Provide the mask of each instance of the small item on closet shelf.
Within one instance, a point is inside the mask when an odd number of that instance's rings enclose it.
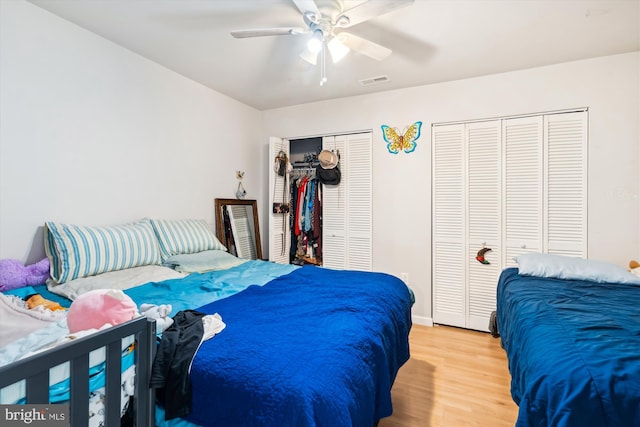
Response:
[[[304,161],[302,162],[308,164],[316,163],[318,162],[318,158],[316,153],[311,152],[309,153],[305,153],[303,157]]]
[[[490,264],[490,262],[485,259],[485,253],[492,250],[493,249],[489,248],[484,247],[477,252],[476,260],[482,264]]]

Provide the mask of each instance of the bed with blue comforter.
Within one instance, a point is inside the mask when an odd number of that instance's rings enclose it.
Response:
[[[147,284],[125,291],[138,303],[173,303],[174,311],[189,308],[208,314],[219,313],[227,327],[212,339],[202,343],[191,364],[192,408],[186,420],[201,426],[331,426],[373,426],[376,421],[392,414],[391,388],[399,368],[409,359],[408,335],[411,325],[411,293],[404,283],[396,277],[381,273],[330,270],[324,268],[287,266],[285,274],[279,275],[283,267],[261,261],[251,261],[224,272],[192,274],[185,278]],[[266,269],[277,269],[274,278],[257,283],[250,273]],[[214,301],[199,306],[196,301]]]
[[[497,290],[497,309],[498,329],[507,354],[512,378],[511,387],[512,397],[519,407],[517,427],[554,426],[577,427],[589,426],[634,427],[640,426],[640,285],[618,283],[598,283],[591,281],[554,279],[519,275],[516,267],[502,271]]]
[[[150,362],[155,351],[153,363],[136,363],[133,394],[117,397],[123,387],[120,350],[114,342],[132,334],[128,322],[109,327],[97,321],[90,341],[98,347],[108,344],[104,405],[109,425],[116,423],[122,412],[119,403],[134,402],[132,413],[139,420],[149,420],[154,409],[156,427],[216,426],[221,427],[263,426],[274,427],[369,427],[392,413],[391,388],[399,369],[408,359],[413,295],[403,281],[389,274],[284,265],[258,260],[246,260],[235,257],[211,233],[205,220],[145,220],[105,228],[46,222],[44,248],[51,267],[45,290],[69,299],[63,305],[71,308],[54,321],[43,320],[28,308],[24,298],[34,292],[48,297],[43,289],[21,289],[21,295],[3,295],[11,304],[1,314],[10,311],[11,325],[2,318],[7,345],[0,349],[0,364],[5,361],[4,372],[19,372],[7,385],[28,379],[26,398],[29,403],[49,403],[51,373],[47,364],[23,373],[21,356],[70,337],[67,318],[77,300],[90,291],[110,289],[114,300],[127,300],[121,292],[133,299],[140,315],[156,321],[134,322],[145,334],[136,341],[135,354]],[[81,339],[40,352],[37,360],[74,361],[69,405],[73,414],[89,413],[86,386],[91,348]],[[79,416],[73,427],[87,427]],[[152,405],[156,395],[165,405]],[[154,423],[138,421],[139,427]],[[155,331],[160,344],[151,339]],[[110,301],[116,310],[121,304]]]

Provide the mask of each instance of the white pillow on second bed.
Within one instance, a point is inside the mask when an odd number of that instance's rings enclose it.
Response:
[[[554,278],[572,280],[580,280],[591,281],[601,283],[624,283],[640,285],[640,278],[632,274],[623,268],[608,262],[551,254],[537,253],[527,253],[515,257],[521,275]]]

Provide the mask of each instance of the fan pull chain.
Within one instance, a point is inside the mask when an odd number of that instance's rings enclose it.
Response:
[[[323,39],[322,46],[322,48],[320,53],[321,59],[321,73],[320,86],[322,86],[327,82],[326,73],[326,44]]]

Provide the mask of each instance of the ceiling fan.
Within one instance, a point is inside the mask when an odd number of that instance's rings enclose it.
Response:
[[[283,35],[311,35],[307,44],[307,48],[299,55],[306,61],[316,66],[319,57],[321,62],[321,74],[320,85],[324,85],[327,81],[325,73],[325,53],[327,49],[334,63],[338,62],[351,50],[377,60],[383,60],[392,53],[391,49],[343,30],[355,25],[390,12],[413,3],[415,0],[368,0],[349,9],[343,10],[344,3],[339,0],[292,0],[295,5],[301,13],[306,27],[284,27],[238,30],[231,31],[231,35],[236,38],[244,38]],[[318,4],[323,8],[324,13],[319,9]]]

